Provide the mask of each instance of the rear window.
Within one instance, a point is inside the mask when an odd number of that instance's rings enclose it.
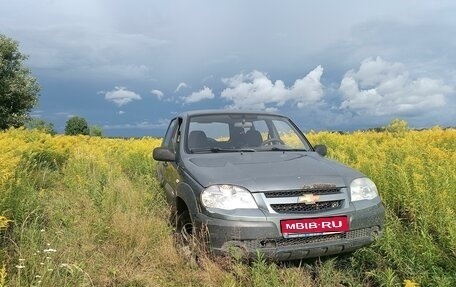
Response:
[[[217,122],[205,123],[191,122],[189,128],[189,134],[193,131],[201,131],[205,133],[206,137],[215,141],[220,142],[224,142],[228,141],[230,137],[229,128],[229,124],[227,123]]]

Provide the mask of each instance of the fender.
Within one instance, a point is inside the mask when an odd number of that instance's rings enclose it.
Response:
[[[196,214],[201,212],[200,206],[198,205],[198,201],[195,195],[200,193],[200,192],[193,189],[188,183],[189,181],[194,183],[195,187],[199,185],[190,177],[184,172],[183,172],[182,176],[186,179],[182,181],[177,185],[176,190],[176,197],[180,198],[184,201],[188,208],[192,219],[195,218]]]

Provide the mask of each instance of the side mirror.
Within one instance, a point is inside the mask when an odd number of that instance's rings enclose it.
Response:
[[[327,147],[324,145],[316,145],[314,148],[317,153],[322,156],[326,156],[327,154]]]
[[[171,162],[175,161],[175,154],[170,151],[169,149],[161,147],[160,147],[153,149],[153,156],[154,160],[159,161]]]

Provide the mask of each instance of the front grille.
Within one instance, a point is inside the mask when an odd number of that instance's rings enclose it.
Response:
[[[296,245],[300,245],[304,244],[315,243],[331,241],[344,239],[346,238],[346,234],[342,233],[340,234],[331,234],[314,236],[308,237],[288,238],[284,238],[276,241],[277,246],[281,247],[285,246]]]
[[[310,236],[308,237],[300,237],[286,238],[274,239],[254,240],[250,240],[242,241],[242,244],[251,249],[283,247],[292,246],[304,245],[308,244],[326,242],[342,240],[347,239],[353,239],[369,237],[375,236],[379,231],[379,229],[376,225],[375,227],[359,229],[350,231],[343,233]]]
[[[278,213],[298,213],[303,214],[309,213],[322,212],[332,210],[339,208],[343,205],[343,200],[335,200],[333,201],[318,202],[314,204],[297,203],[287,204],[272,204],[270,205],[273,210]]]
[[[334,187],[331,187],[327,188],[312,188],[296,190],[273,191],[268,191],[264,192],[266,198],[271,198],[290,197],[296,197],[301,196],[305,194],[324,195],[331,194],[335,194],[340,193],[340,188]]]
[[[338,240],[347,239],[353,239],[367,237],[372,236],[374,232],[378,232],[378,227],[371,228],[367,228],[350,231],[344,233],[332,234],[321,235],[306,237],[282,238],[276,241],[277,246],[284,247],[282,246],[298,245],[323,242]]]

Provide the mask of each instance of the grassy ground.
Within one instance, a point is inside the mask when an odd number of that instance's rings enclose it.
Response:
[[[190,262],[173,248],[171,230],[167,222],[169,211],[160,188],[154,179],[155,165],[149,153],[160,141],[153,139],[130,140],[56,136],[21,130],[11,130],[0,134],[0,286],[408,286],[456,286],[456,229],[453,224],[456,210],[456,131],[436,129],[430,131],[395,133],[356,133],[348,135],[339,135],[327,133],[309,134],[311,142],[329,145],[329,156],[359,169],[370,176],[377,184],[387,209],[386,235],[375,244],[349,255],[296,262],[277,264],[267,262],[260,257],[249,265],[230,259],[211,259],[203,256],[200,266]]]

